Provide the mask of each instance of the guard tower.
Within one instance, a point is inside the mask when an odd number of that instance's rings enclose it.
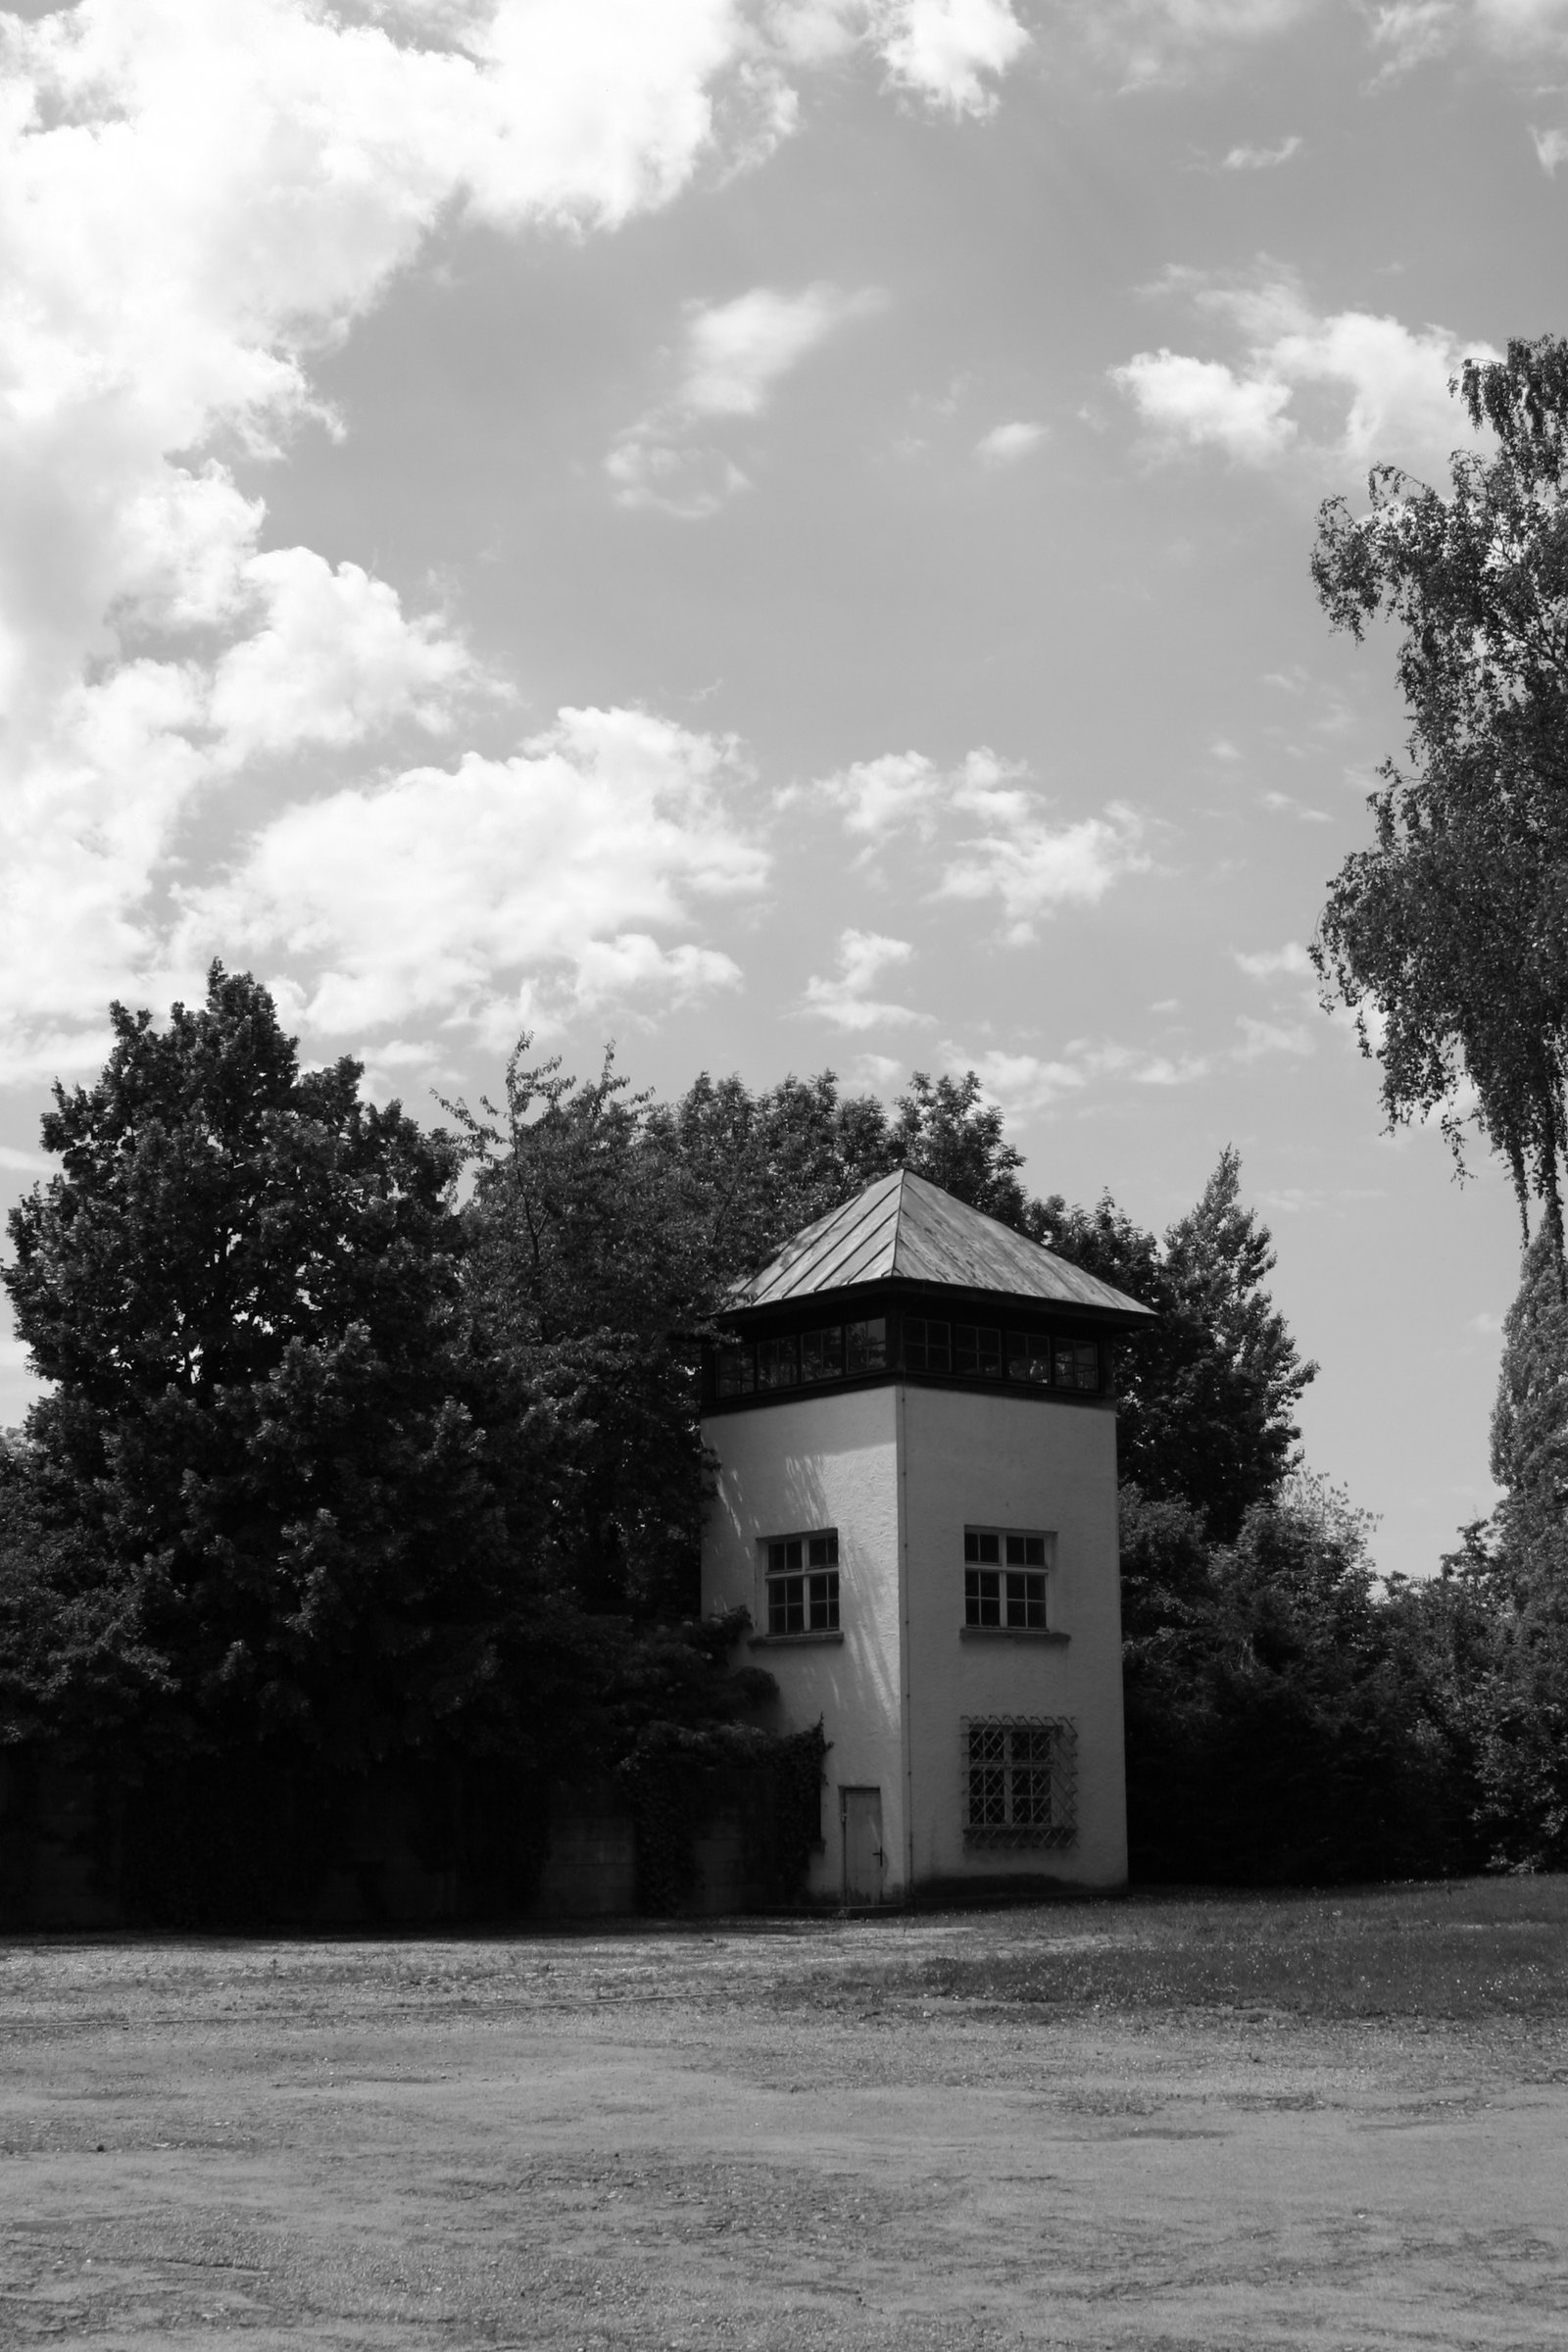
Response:
[[[732,1298],[728,1335],[707,1360],[704,1435],[720,1467],[704,1542],[704,1609],[751,1611],[751,1648],[778,1682],[781,1728],[822,1725],[830,1744],[823,1840],[808,1889],[815,1899],[869,1904],[1004,1883],[1116,1886],[1127,1875],[1113,1398],[1109,1383],[1109,1339],[1152,1321],[1149,1309],[916,1175],[900,1170],[802,1232]]]

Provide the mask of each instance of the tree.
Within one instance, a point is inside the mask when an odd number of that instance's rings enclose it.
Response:
[[[1269,1232],[1240,1199],[1240,1155],[1228,1145],[1194,1209],[1168,1229],[1162,1245],[1133,1224],[1106,1195],[1093,1211],[1069,1209],[1059,1195],[1039,1205],[1040,1236],[1054,1250],[1155,1309],[1159,1321],[1118,1348],[1118,1460],[1121,1477],[1151,1499],[1178,1499],[1200,1513],[1211,1542],[1233,1543],[1250,1508],[1274,1496],[1295,1461],[1299,1436],[1294,1412],[1317,1366],[1302,1359],[1264,1284],[1276,1261]]]
[[[1360,639],[1369,618],[1385,612],[1403,628],[1396,672],[1410,716],[1406,769],[1388,761],[1372,800],[1376,846],[1350,855],[1332,883],[1313,952],[1325,988],[1356,1012],[1363,1049],[1381,1059],[1383,1103],[1392,1124],[1438,1111],[1462,1170],[1464,1129],[1472,1120],[1508,1164],[1527,1236],[1530,1198],[1540,1200],[1560,1285],[1565,1285],[1562,1188],[1568,1130],[1568,340],[1511,341],[1504,362],[1467,363],[1454,385],[1473,427],[1491,429],[1495,455],[1455,454],[1448,498],[1387,465],[1370,475],[1371,514],[1357,520],[1340,499],[1323,508],[1312,572],[1329,621]],[[1474,1089],[1473,1112],[1460,1090],[1466,1078]]]
[[[1548,1237],[1542,1233],[1525,1252],[1520,1289],[1505,1318],[1498,1387],[1492,1427],[1492,1470],[1505,1494],[1495,1519],[1501,1548],[1528,1583],[1559,1582],[1568,1596],[1568,1305],[1563,1301]]]
[[[1024,1166],[1023,1154],[1005,1139],[1004,1116],[999,1106],[983,1102],[978,1075],[971,1069],[960,1079],[913,1072],[908,1092],[898,1100],[889,1137],[890,1156],[981,1211],[1021,1230],[1029,1230],[1030,1204],[1017,1172]]]
[[[458,1161],[450,1142],[359,1099],[357,1063],[303,1074],[266,990],[214,964],[202,1007],[174,1006],[167,1030],[116,1004],[111,1057],[92,1088],[57,1089],[42,1141],[65,1164],[11,1213],[14,1259],[3,1271],[19,1329],[52,1393],[31,1409],[29,1441],[68,1515],[134,1597],[138,1635],[165,1660],[185,1736],[202,1743],[287,1736],[356,1766],[433,1728],[484,1682],[498,1527],[454,1352],[459,1229],[449,1198]]]

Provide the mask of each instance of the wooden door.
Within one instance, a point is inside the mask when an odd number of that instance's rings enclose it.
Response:
[[[880,1788],[841,1788],[841,1818],[843,1834],[843,1898],[847,1906],[878,1905],[882,1901],[885,1865],[882,1830],[882,1804]]]

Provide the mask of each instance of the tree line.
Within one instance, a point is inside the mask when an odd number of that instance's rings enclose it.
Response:
[[[769,1678],[732,1663],[737,1626],[700,1619],[699,1544],[710,1474],[700,1437],[699,1357],[732,1285],[802,1226],[882,1173],[906,1164],[1155,1307],[1157,1329],[1119,1348],[1123,1577],[1134,1867],[1143,1877],[1330,1878],[1560,1855],[1562,1772],[1515,1581],[1474,1541],[1432,1589],[1375,1585],[1362,1517],[1301,1468],[1295,1408],[1312,1375],[1267,1292],[1274,1253],[1227,1150],[1192,1212],[1155,1237],[1103,1197],[1091,1210],[1026,1192],[1022,1158],[973,1076],[917,1077],[891,1110],[823,1074],[761,1091],[704,1075],[673,1102],[633,1094],[610,1062],[583,1084],[518,1046],[499,1104],[448,1103],[438,1130],[364,1100],[356,1062],[305,1071],[263,985],[214,965],[202,1005],[175,1007],[167,1026],[116,1005],[111,1055],[93,1086],[56,1089],[42,1140],[60,1166],[13,1210],[5,1288],[46,1391],[0,1453],[0,1744],[13,1763],[66,1756],[111,1791],[121,1884],[147,1918],[269,1916],[305,1906],[368,1779],[401,1774],[418,1792],[425,1837],[472,1909],[505,1910],[528,1897],[551,1778],[617,1777],[643,1836],[645,1900],[675,1906],[690,1889],[690,1811],[716,1783],[753,1789],[773,1897],[788,1893],[821,1760],[760,1727]],[[1568,1312],[1536,1292],[1511,1344],[1509,1456],[1522,1528],[1568,1467],[1545,1371]]]

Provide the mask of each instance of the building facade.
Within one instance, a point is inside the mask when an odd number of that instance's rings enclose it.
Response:
[[[806,1231],[734,1297],[729,1335],[705,1364],[705,1438],[719,1465],[704,1544],[704,1608],[749,1612],[751,1653],[777,1681],[780,1729],[822,1724],[829,1744],[822,1839],[808,1889],[815,1900],[867,1904],[1048,1883],[1112,1887],[1126,1877],[1112,1337],[1150,1320],[1148,1309],[907,1171],[898,1171]]]

